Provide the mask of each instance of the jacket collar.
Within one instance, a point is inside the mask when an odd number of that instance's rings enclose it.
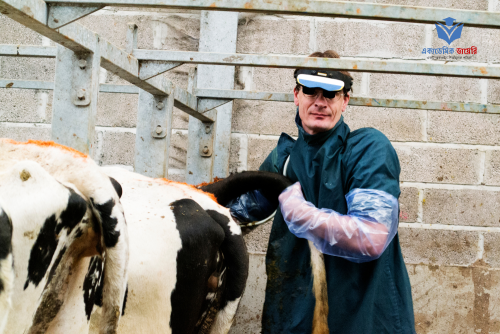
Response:
[[[299,131],[299,138],[302,138],[307,144],[311,146],[322,145],[328,139],[333,136],[337,135],[340,140],[344,143],[350,130],[348,126],[344,123],[343,114],[334,127],[330,130],[313,135],[309,134],[304,130],[302,126],[302,122],[299,115],[298,106],[295,121]]]

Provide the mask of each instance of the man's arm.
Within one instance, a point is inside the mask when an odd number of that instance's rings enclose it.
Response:
[[[299,183],[295,183],[280,195],[280,206],[284,219],[292,233],[297,236],[312,241],[318,249],[325,254],[343,257],[351,261],[359,263],[378,259],[397,232],[398,202],[393,196],[382,191],[367,189],[355,189],[346,196],[349,211],[345,216],[330,209],[319,209],[304,199]]]
[[[351,134],[343,160],[343,166],[346,177],[345,184],[346,197],[348,212],[344,215],[329,209],[316,208],[313,204],[306,201],[303,196],[299,185],[295,185],[295,189],[286,196],[284,191],[280,200],[281,209],[290,230],[296,236],[313,241],[318,249],[326,254],[342,257],[354,262],[364,262],[373,260],[379,257],[390,243],[397,232],[399,209],[397,198],[400,194],[399,185],[400,166],[396,153],[390,142],[380,131],[373,129],[364,129]],[[283,206],[285,199],[290,200],[288,205]]]

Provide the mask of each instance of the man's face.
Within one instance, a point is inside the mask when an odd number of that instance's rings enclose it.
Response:
[[[342,91],[337,92],[334,98],[325,98],[323,95],[323,90],[318,88],[315,91],[314,95],[307,95],[303,93],[302,86],[299,91],[294,90],[294,99],[295,105],[299,107],[299,116],[302,122],[302,126],[306,132],[312,135],[332,129],[340,119],[341,115],[346,109],[350,98],[349,94],[343,95]]]

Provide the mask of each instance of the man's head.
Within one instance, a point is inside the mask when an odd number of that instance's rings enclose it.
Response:
[[[346,109],[350,96],[352,78],[348,71],[336,71],[330,75],[322,75],[325,71],[310,71],[297,69],[294,76],[298,79],[294,92],[294,99],[295,105],[299,107],[299,116],[302,122],[302,126],[307,133],[314,134],[330,130],[336,125],[342,114]],[[334,50],[329,50],[324,52],[315,52],[308,57],[341,58]],[[343,88],[337,85],[340,81],[344,82]],[[311,83],[308,79],[311,79],[317,83]]]

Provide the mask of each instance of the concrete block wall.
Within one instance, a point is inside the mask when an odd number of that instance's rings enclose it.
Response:
[[[500,333],[500,198],[500,116],[442,111],[357,107],[350,106],[344,116],[351,130],[369,126],[381,130],[392,142],[399,156],[402,169],[400,206],[401,210],[399,236],[412,285],[417,333]],[[317,50],[336,49],[343,57],[417,59],[434,62],[421,54],[422,48],[444,46],[432,25],[358,20],[239,13],[237,52],[248,53],[307,55]],[[126,24],[134,21],[139,27],[139,48],[192,51],[199,50],[200,11],[123,8],[107,8],[80,20],[82,24],[119,46],[125,47]],[[296,110],[293,103],[238,100],[233,103],[230,171],[256,170],[275,145],[282,131],[297,136],[294,118]],[[355,96],[461,102],[500,103],[500,81],[407,75],[353,73]],[[96,136],[97,147],[94,158],[102,165],[122,165],[132,169],[137,111],[137,95],[102,93],[99,97]],[[50,139],[52,91],[0,89],[0,136],[17,140]],[[231,333],[259,333],[265,285],[265,254],[271,225],[267,224],[244,232],[251,257],[251,270],[246,292]],[[294,86],[292,70],[238,67],[235,76],[235,89],[291,92]],[[0,57],[0,78],[53,81],[54,76],[54,60]],[[462,38],[454,42],[452,47],[478,47],[478,53],[466,62],[500,62],[500,30],[469,28],[465,25]],[[172,180],[185,181],[188,116],[179,110],[174,110],[173,130],[170,150],[169,175]],[[500,11],[499,0],[373,0],[368,2],[476,10]],[[51,41],[0,15],[0,44],[23,44],[54,45]],[[188,64],[164,74],[181,87],[187,87]],[[126,84],[122,80],[102,69],[100,77],[102,83]]]

